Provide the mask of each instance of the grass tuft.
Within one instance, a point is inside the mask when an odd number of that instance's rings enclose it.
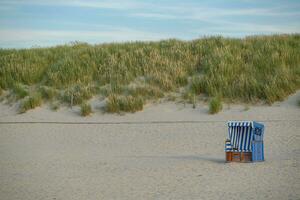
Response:
[[[45,86],[41,86],[40,88],[39,86],[39,91],[41,94],[43,99],[47,100],[51,100],[58,95],[58,91],[56,89],[49,87]]]
[[[193,94],[198,95],[205,90],[202,90],[201,79],[199,76],[195,76],[193,77],[192,78],[190,88],[190,90]]]
[[[84,103],[83,102],[80,106],[81,117],[82,116],[87,116],[91,114],[92,113],[92,109],[90,104]]]
[[[123,111],[124,112],[134,112],[139,111],[143,109],[144,102],[143,98],[140,97],[126,96],[116,94],[112,94],[108,96],[106,103],[106,111],[110,113],[119,113]]]
[[[69,88],[64,91],[61,97],[62,101],[67,103],[68,105],[72,106],[76,105],[81,104],[85,101],[91,99],[94,93],[94,92],[93,88],[90,86],[74,85],[76,86]]]
[[[29,110],[39,106],[42,104],[42,98],[40,94],[38,93],[35,94],[27,97],[21,102],[19,111],[21,112],[19,113],[24,113]]]
[[[19,84],[15,84],[13,87],[13,93],[16,97],[18,99],[22,99],[27,96],[28,96],[28,92],[23,85]]]
[[[133,96],[134,97],[143,97],[145,99],[158,99],[164,97],[164,92],[157,87],[149,85],[143,85],[145,86],[141,86],[129,87],[128,90],[129,95]]]
[[[59,102],[52,102],[50,105],[51,110],[56,111],[60,108],[60,106]]]
[[[209,105],[209,113],[211,114],[215,114],[221,111],[222,109],[222,103],[220,98],[216,97],[215,97],[211,99]]]

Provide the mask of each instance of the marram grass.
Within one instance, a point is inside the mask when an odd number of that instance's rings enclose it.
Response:
[[[221,99],[219,97],[215,97],[211,99],[209,103],[209,113],[211,114],[215,114],[221,111],[223,106],[222,105]]]
[[[24,113],[29,110],[39,106],[42,104],[42,98],[40,94],[38,93],[31,95],[23,99],[21,102],[19,110],[20,113]]]
[[[106,111],[112,113],[130,112],[134,112],[139,111],[143,109],[143,105],[144,103],[143,98],[140,97],[126,96],[116,94],[112,94],[108,96],[108,99],[106,103]]]
[[[28,96],[28,91],[23,85],[16,83],[18,84],[14,84],[12,88],[13,92],[13,93],[18,101],[18,99],[22,99],[27,96]]]
[[[275,101],[282,100],[286,97],[300,88],[300,34],[290,35],[254,36],[238,39],[218,37],[211,37],[190,41],[168,40],[157,42],[139,42],[90,45],[83,43],[78,43],[48,48],[37,48],[17,50],[13,49],[0,49],[0,88],[9,91],[19,99],[25,98],[29,92],[39,91],[43,99],[64,102],[70,105],[81,104],[95,95],[103,95],[107,98],[108,112],[134,112],[141,109],[148,100],[161,98],[170,93],[179,93],[189,101],[200,95],[208,97],[219,97],[226,101],[237,101],[249,103],[260,101],[271,104]]]
[[[81,116],[87,116],[91,114],[92,113],[92,109],[90,104],[84,103],[83,102],[80,106],[80,110]]]

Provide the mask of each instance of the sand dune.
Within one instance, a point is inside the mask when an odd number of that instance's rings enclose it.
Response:
[[[63,108],[56,112],[50,111],[46,106],[30,111],[25,114],[17,114],[14,106],[0,105],[0,199],[143,199],[300,199],[300,109],[296,104],[296,100],[300,98],[300,91],[285,101],[271,106],[250,106],[250,110],[246,110],[244,105],[225,105],[224,111],[216,115],[207,115],[207,105],[198,105],[196,109],[192,109],[190,105],[167,103],[147,106],[144,111],[133,114],[118,115],[104,114],[97,110],[91,117],[83,118],[78,115],[78,108],[71,109]],[[265,144],[265,153],[266,161],[261,163],[243,164],[234,163],[228,164],[224,163],[224,140],[227,133],[226,120],[254,120],[261,121],[266,125]],[[63,122],[67,124],[27,123],[21,123],[15,124],[10,122]],[[70,122],[79,122],[82,124],[70,124]]]

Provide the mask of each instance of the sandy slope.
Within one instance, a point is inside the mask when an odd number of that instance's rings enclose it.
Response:
[[[147,107],[143,112],[121,116],[101,113],[97,111],[91,117],[85,118],[78,116],[78,109],[63,108],[58,112],[49,111],[46,107],[36,109],[25,114],[17,115],[14,107],[0,104],[0,153],[0,199],[158,199],[300,199],[300,109],[296,105],[296,100],[300,98],[300,91],[282,103],[277,103],[272,106],[251,106],[249,110],[245,111],[243,106],[226,106],[222,113],[215,115],[207,115],[207,106],[199,105],[197,109],[192,109],[190,105],[184,106],[180,104],[166,103]],[[262,163],[248,164],[224,164],[224,142],[227,132],[225,121],[235,119],[254,120],[263,121],[266,126],[265,149],[266,161]],[[3,122],[27,121],[92,122],[113,122],[114,124],[7,124]],[[185,123],[133,123],[133,122],[185,121]],[[132,122],[131,123],[116,124],[117,122]]]

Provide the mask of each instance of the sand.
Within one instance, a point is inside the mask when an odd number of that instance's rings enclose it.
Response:
[[[0,103],[0,200],[68,199],[190,199],[300,199],[300,108],[295,103],[300,97],[300,91],[284,101],[270,106],[252,106],[248,109],[243,105],[225,105],[223,111],[216,115],[209,115],[205,104],[199,104],[195,110],[192,106],[165,102],[157,105],[148,105],[144,111],[133,114],[118,115],[104,114],[97,110],[97,103],[93,104],[96,111],[92,116],[85,118],[79,116],[77,107],[71,109],[63,108],[56,112],[51,111],[46,105],[24,114],[16,114],[16,106],[10,107]],[[248,164],[242,163],[225,163],[224,148],[224,143],[227,133],[226,120],[255,120],[263,122],[266,126],[265,137],[265,162]],[[10,122],[43,122],[45,123],[19,123],[15,124]],[[61,124],[49,123],[44,122],[60,122]]]

